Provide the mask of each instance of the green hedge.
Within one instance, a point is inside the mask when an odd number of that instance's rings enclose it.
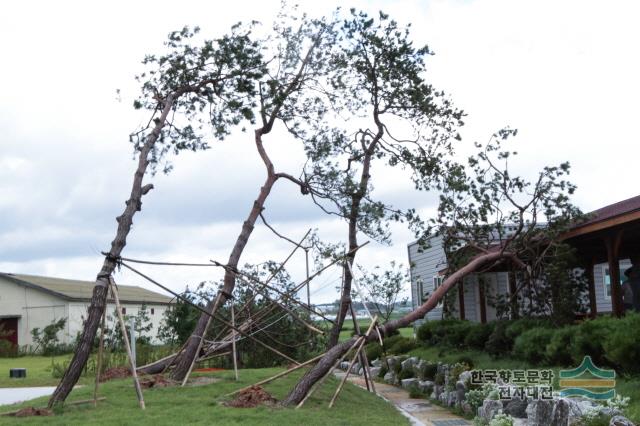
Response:
[[[574,325],[555,327],[546,319],[530,318],[508,321],[496,321],[486,324],[472,323],[468,321],[456,320],[429,321],[420,326],[417,332],[418,341],[431,346],[436,345],[458,349],[482,350],[497,358],[507,356],[512,356],[535,365],[575,366],[581,362],[585,355],[590,355],[596,365],[610,366],[619,371],[631,374],[640,374],[640,313],[629,313],[624,318],[600,317]]]

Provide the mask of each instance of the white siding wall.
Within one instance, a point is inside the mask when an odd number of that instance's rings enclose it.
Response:
[[[442,269],[446,267],[446,258],[442,244],[442,237],[434,237],[429,240],[430,247],[425,249],[421,252],[417,243],[410,244],[408,248],[409,260],[411,267],[411,279],[413,304],[414,308],[421,304],[422,297],[427,295],[433,293],[433,277]],[[442,319],[442,308],[436,308],[427,314],[426,319]],[[419,290],[419,281],[422,281],[422,295],[418,294]]]

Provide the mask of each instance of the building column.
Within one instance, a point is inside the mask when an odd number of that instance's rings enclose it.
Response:
[[[621,230],[605,236],[605,242],[607,253],[609,271],[611,290],[611,295],[612,311],[613,315],[618,317],[622,316],[623,312],[622,293],[620,285],[619,262],[618,257],[622,234]]]
[[[480,320],[483,324],[487,322],[486,309],[486,299],[485,294],[484,279],[480,276],[478,276],[479,299],[480,313]]]
[[[590,308],[590,318],[596,318],[597,314],[597,301],[595,289],[594,268],[594,262],[592,258],[586,265],[586,274],[588,282],[588,288]]]
[[[462,280],[458,282],[458,290],[459,304],[460,318],[461,320],[465,320],[465,312],[464,295],[463,280]]]
[[[509,272],[508,276],[509,298],[509,302],[511,314],[511,319],[515,319],[519,318],[519,307],[517,297],[517,292],[516,275],[512,268]]]

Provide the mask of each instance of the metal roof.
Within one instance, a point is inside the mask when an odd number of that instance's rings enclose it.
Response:
[[[88,301],[92,298],[92,293],[95,282],[29,275],[23,274],[0,273],[0,278],[4,278],[16,284],[36,289],[67,300],[78,301]],[[136,286],[118,285],[118,292],[121,303],[173,304],[173,298]]]
[[[575,229],[586,225],[603,221],[619,216],[637,211],[640,211],[640,195],[625,200],[614,203],[596,210],[588,214],[590,218],[586,221],[575,226]]]

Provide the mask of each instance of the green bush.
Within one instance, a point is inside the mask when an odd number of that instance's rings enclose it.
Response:
[[[396,354],[404,354],[412,350],[417,348],[418,346],[414,339],[400,336],[397,337],[401,337],[392,344],[388,349],[389,353]]]
[[[463,364],[467,366],[468,366],[469,369],[473,369],[473,368],[475,364],[473,360],[468,356],[460,356],[456,361],[457,364]]]
[[[581,363],[585,355],[590,355],[595,364],[608,364],[605,355],[603,344],[608,337],[619,327],[619,319],[608,317],[600,317],[595,319],[585,321],[579,325],[573,338],[570,350],[574,363]]]
[[[521,319],[510,321],[505,331],[508,338],[515,342],[516,339],[525,332],[532,329],[537,328],[551,328],[551,324],[548,319],[538,318],[521,318]]]
[[[383,365],[381,367],[380,371],[378,375],[379,378],[385,378],[383,377],[387,374],[388,370],[388,369],[384,362]]]
[[[445,377],[443,373],[437,373],[434,378],[434,383],[441,386],[445,384]]]
[[[508,323],[504,321],[500,321],[495,324],[492,334],[489,337],[485,345],[485,351],[494,358],[506,355],[511,352],[513,345],[513,340],[507,336],[506,330],[508,325]]]
[[[426,364],[423,371],[422,372],[422,379],[425,380],[434,381],[437,373],[438,365],[436,364],[435,364],[430,363]]]
[[[607,336],[603,344],[606,358],[609,362],[621,368],[628,373],[640,373],[640,314],[636,313],[629,313],[623,318],[618,320],[615,328]]]
[[[376,342],[373,342],[368,344],[365,349],[366,354],[368,361],[372,361],[376,359],[382,359],[383,353],[382,348],[380,344]]]
[[[472,324],[468,327],[467,333],[464,339],[464,345],[469,348],[474,349],[480,350],[484,349],[486,343],[489,338],[493,332],[495,327],[495,321],[490,323],[484,324],[480,323]]]
[[[456,319],[447,319],[445,320],[437,320],[427,321],[419,327],[416,334],[419,341],[430,344],[449,344],[464,340],[464,333],[470,322]],[[463,337],[459,337],[461,333]]]
[[[407,370],[401,370],[398,374],[398,380],[408,379],[409,378],[413,378],[414,376],[414,375],[413,371]]]
[[[539,364],[545,360],[545,351],[547,346],[550,342],[554,332],[552,329],[537,327],[524,332],[515,339],[513,350],[515,356],[532,364]]]
[[[573,362],[571,354],[569,350],[572,344],[573,336],[576,334],[577,328],[576,326],[568,326],[555,330],[548,345],[546,347],[545,353],[547,361],[552,365],[571,366]]]

